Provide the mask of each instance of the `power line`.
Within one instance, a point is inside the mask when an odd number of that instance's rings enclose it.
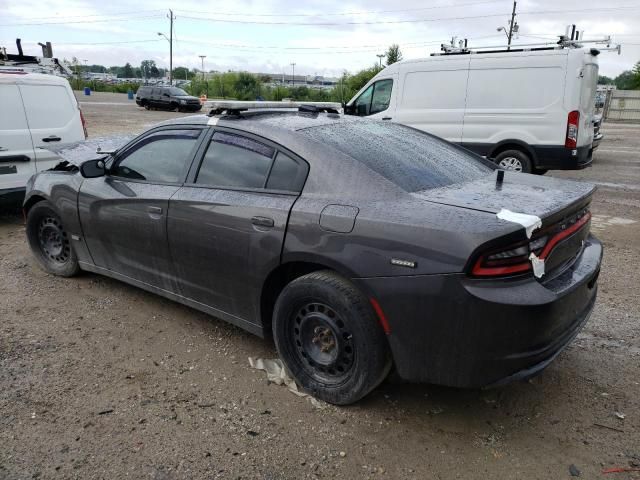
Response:
[[[294,14],[256,14],[244,12],[218,12],[190,10],[176,10],[177,12],[190,13],[198,13],[218,15],[229,16],[260,17],[315,17],[344,16],[367,15],[390,13],[400,13],[422,11],[443,8],[451,8],[472,6],[493,3],[500,3],[504,0],[484,0],[482,1],[458,4],[440,5],[407,9],[368,11],[336,12],[332,13]]]
[[[423,23],[439,21],[479,19],[500,17],[504,16],[504,13],[468,16],[391,20],[381,20],[334,22],[272,21],[264,21],[202,17],[183,15],[179,18],[191,20],[219,23],[263,25],[300,26],[340,26],[386,24],[404,24]],[[67,22],[50,22],[26,23],[0,24],[2,27],[20,26],[63,25],[81,23],[98,23],[111,22],[132,21],[161,18],[162,14],[112,19],[83,20]],[[537,15],[548,14],[614,11],[640,8],[640,4],[626,6],[589,8],[559,10],[531,11],[521,12],[517,15]]]

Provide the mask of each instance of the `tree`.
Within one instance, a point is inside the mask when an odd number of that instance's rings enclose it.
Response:
[[[402,54],[398,44],[392,44],[388,49],[386,53],[386,60],[387,66],[402,60]]]
[[[149,77],[156,78],[159,76],[159,72],[154,60],[142,60],[140,67],[145,77]]]
[[[186,67],[178,67],[174,68],[173,73],[173,78],[177,80],[188,80],[192,79],[195,75],[195,73],[191,71]]]
[[[236,81],[234,83],[234,87],[235,93],[238,99],[245,100],[251,100],[255,99],[258,94],[258,89],[259,83],[257,78],[253,75],[249,73],[245,72],[240,72],[237,77]]]
[[[600,75],[598,78],[598,85],[612,85],[614,82],[614,80],[608,76]]]
[[[635,65],[632,72],[633,73],[633,77],[632,82],[631,84],[633,89],[640,89],[640,61],[638,61]]]
[[[125,78],[133,78],[134,76],[134,72],[132,67],[130,63],[128,62],[127,62],[122,70],[122,74],[121,76]]]
[[[635,76],[633,71],[628,70],[623,72],[614,79],[614,83],[619,90],[626,90],[635,89],[634,85],[636,82]]]

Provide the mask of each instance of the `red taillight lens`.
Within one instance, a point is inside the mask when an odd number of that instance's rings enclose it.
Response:
[[[527,242],[522,242],[508,246],[504,248],[490,251],[480,256],[472,266],[471,275],[479,277],[492,277],[503,276],[527,272],[533,268],[528,256],[533,252],[540,260],[548,257],[557,244],[579,230],[589,222],[591,215],[588,211],[583,215],[579,217],[569,226],[553,233],[543,231],[536,237]]]
[[[571,149],[575,149],[577,145],[579,126],[580,115],[579,111],[571,111],[568,115],[566,136],[565,143],[565,147]]]
[[[89,138],[88,137],[88,134],[86,125],[86,121],[82,112],[82,110],[80,110],[80,112],[81,122],[83,127],[85,139]]]

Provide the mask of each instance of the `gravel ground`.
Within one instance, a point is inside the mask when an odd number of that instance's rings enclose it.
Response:
[[[46,274],[37,267],[27,247],[21,215],[7,210],[0,217],[0,468],[0,478],[122,478],[181,479],[206,478],[281,479],[318,478],[492,478],[563,479],[580,472],[581,478],[640,479],[638,471],[603,475],[606,468],[640,468],[640,273],[640,126],[608,124],[593,167],[584,171],[551,173],[556,176],[596,182],[601,186],[592,206],[594,231],[606,246],[597,306],[586,328],[546,371],[532,380],[489,391],[463,390],[387,381],[358,405],[340,408],[311,402],[267,381],[264,374],[248,367],[247,356],[276,357],[273,345],[214,318],[124,284],[89,273],[69,280]],[[152,123],[181,114],[141,110],[122,95],[96,94],[80,98],[91,136],[142,131]]]

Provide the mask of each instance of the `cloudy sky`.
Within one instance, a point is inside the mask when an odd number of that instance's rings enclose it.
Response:
[[[174,9],[174,66],[200,67],[200,55],[206,55],[205,70],[241,70],[290,73],[294,61],[296,74],[339,75],[343,70],[354,71],[373,64],[390,43],[399,43],[405,58],[419,58],[439,50],[439,45],[454,36],[469,39],[470,46],[503,45],[506,40],[503,32],[496,31],[497,27],[506,26],[512,9],[512,0],[436,0],[429,2],[414,0],[239,0],[231,1],[167,0],[109,1],[79,0],[0,0],[0,45],[15,53],[15,38],[21,37],[25,54],[39,54],[37,42],[52,41],[56,57],[69,59],[74,56],[91,64],[121,65],[128,61],[136,66],[144,59],[154,59],[158,65],[167,67],[169,62],[168,42],[157,32],[169,33],[168,9]],[[600,72],[611,77],[633,67],[640,58],[640,0],[625,0],[606,2],[591,0],[520,0],[517,7],[520,32],[516,43],[547,42],[565,31],[566,24],[575,23],[588,39],[611,34],[614,41],[622,44],[622,55],[606,51],[600,57]]]

